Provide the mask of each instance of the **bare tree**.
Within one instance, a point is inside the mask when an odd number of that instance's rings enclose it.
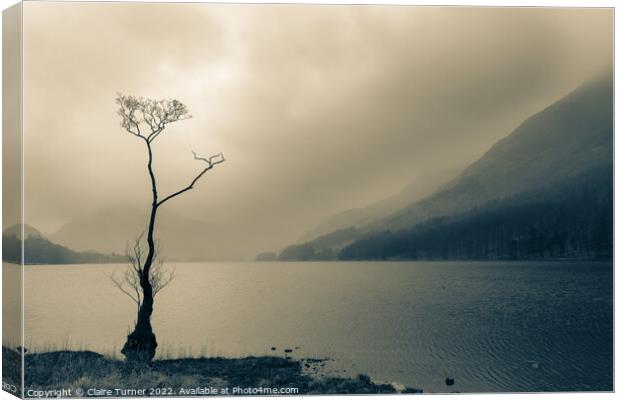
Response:
[[[155,355],[157,344],[151,323],[155,292],[154,281],[152,275],[159,273],[164,269],[153,267],[156,263],[157,248],[154,236],[157,212],[162,205],[172,199],[192,189],[205,173],[225,161],[223,154],[219,153],[208,157],[200,157],[192,151],[195,160],[204,163],[202,168],[188,185],[162,198],[159,197],[153,165],[153,142],[159,137],[169,124],[191,118],[186,106],[178,100],[156,100],[118,94],[116,101],[119,107],[118,114],[121,118],[121,126],[129,133],[141,140],[144,144],[148,155],[147,170],[151,185],[152,200],[146,233],[147,250],[142,262],[143,251],[140,250],[140,267],[130,272],[129,279],[135,274],[139,282],[139,294],[136,298],[139,304],[135,329],[128,336],[122,351],[128,361],[135,362],[150,362]],[[129,259],[132,265],[137,261]],[[137,257],[135,251],[132,257]]]
[[[119,278],[113,273],[109,277],[115,286],[122,292],[135,302],[139,311],[142,301],[142,292],[140,284],[140,278],[143,272],[144,259],[146,255],[142,243],[144,231],[139,236],[135,238],[133,246],[127,246],[126,253],[129,263],[128,267]],[[149,277],[153,293],[153,298],[176,278],[176,269],[166,270],[165,265],[165,259],[160,256],[161,252],[158,240],[156,243],[155,254],[150,270]]]

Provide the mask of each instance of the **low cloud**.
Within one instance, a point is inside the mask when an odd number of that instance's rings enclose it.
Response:
[[[208,175],[195,190],[170,206],[171,211],[197,219],[225,224],[239,231],[239,253],[244,256],[286,244],[334,213],[374,202],[394,193],[416,179],[435,180],[470,163],[526,117],[548,105],[612,62],[612,9],[418,7],[97,3],[25,3],[25,75],[26,221],[48,232],[77,217],[114,204],[149,205],[144,147],[119,127],[114,100],[117,91],[149,97],[174,97],[187,104],[194,118],[170,126],[155,147],[156,166],[164,193],[185,185],[199,166],[192,160],[190,149],[205,154],[224,152],[229,161]]]

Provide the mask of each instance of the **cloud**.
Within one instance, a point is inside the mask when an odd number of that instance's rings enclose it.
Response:
[[[206,154],[224,151],[229,161],[208,175],[197,189],[170,206],[172,211],[203,220],[225,223],[240,231],[240,255],[281,246],[336,212],[381,200],[416,179],[435,180],[447,171],[457,171],[476,158],[528,116],[562,96],[612,61],[612,10],[603,9],[265,5],[98,3],[36,3],[25,4],[25,56],[26,212],[31,223],[49,231],[77,216],[111,204],[149,204],[144,148],[119,127],[114,102],[116,91],[151,97],[175,97],[187,104],[195,118],[172,125],[156,146],[156,166],[164,193],[184,184],[197,168],[189,150]]]

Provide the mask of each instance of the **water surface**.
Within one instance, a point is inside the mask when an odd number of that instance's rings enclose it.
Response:
[[[178,278],[156,298],[153,322],[162,355],[172,356],[205,354],[231,356],[281,354],[284,348],[292,348],[294,357],[330,357],[329,371],[345,375],[365,373],[381,381],[397,382],[431,391],[527,391],[612,390],[613,330],[612,262],[375,262],[247,263],[175,263]],[[123,265],[74,265],[70,266],[27,266],[25,276],[25,308],[26,342],[32,349],[81,348],[117,355],[134,320],[137,307],[110,283],[108,275],[123,270]],[[444,381],[447,375],[455,377],[456,385],[446,388]]]

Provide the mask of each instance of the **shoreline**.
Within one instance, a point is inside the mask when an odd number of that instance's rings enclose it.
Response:
[[[353,378],[319,375],[324,359],[299,359],[271,356],[251,356],[239,358],[210,357],[166,359],[154,360],[149,366],[138,369],[131,368],[124,361],[113,359],[91,351],[74,351],[64,350],[37,353],[26,353],[24,363],[26,368],[25,383],[25,397],[57,397],[55,391],[64,390],[67,397],[118,397],[149,396],[194,396],[243,394],[262,395],[353,394],[379,394],[422,393],[421,389],[412,388],[396,383],[374,382],[368,375],[360,374]],[[13,384],[20,382],[19,369],[22,359],[17,351],[3,346],[3,381]]]
[[[417,259],[379,259],[357,260],[275,260],[271,261],[247,260],[231,260],[189,261],[179,261],[169,260],[168,263],[192,264],[211,263],[230,263],[275,264],[298,263],[351,263],[355,262],[366,263],[405,263],[424,262],[447,263],[474,263],[486,262],[490,263],[494,262],[499,263],[534,262],[588,262],[613,263],[613,258],[558,258],[520,259]],[[22,264],[4,260],[3,263],[18,266],[64,266],[87,265],[126,265],[126,262],[77,263],[67,263],[63,264],[53,263],[24,263]]]

